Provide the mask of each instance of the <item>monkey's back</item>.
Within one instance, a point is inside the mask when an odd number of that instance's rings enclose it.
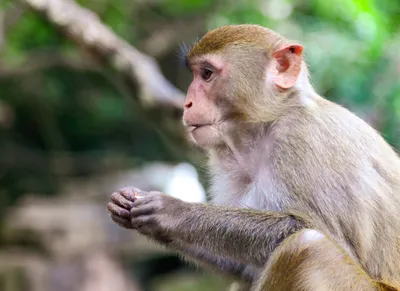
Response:
[[[400,159],[394,151],[379,134],[362,120],[342,107],[318,97],[315,101],[315,106],[295,107],[292,112],[277,122],[271,131],[273,143],[270,165],[272,173],[285,196],[293,197],[293,200],[285,200],[284,210],[297,211],[309,217],[311,222],[316,222],[315,227],[327,232],[350,253],[373,278],[386,280],[400,284]]]

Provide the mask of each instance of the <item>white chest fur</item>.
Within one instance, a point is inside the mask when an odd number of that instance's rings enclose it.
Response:
[[[245,143],[235,149],[234,142],[231,146],[224,150],[209,152],[209,167],[211,170],[212,183],[211,192],[213,203],[229,207],[260,209],[274,211],[283,210],[283,205],[285,204],[284,197],[288,197],[285,192],[285,188],[279,179],[275,178],[279,175],[274,175],[274,170],[271,165],[270,154],[273,144],[268,136],[271,133],[262,128],[253,138],[256,142],[247,144]],[[238,148],[242,149],[239,152]]]
[[[268,169],[264,168],[259,170],[255,176],[242,176],[237,173],[233,172],[218,171],[213,174],[211,192],[212,198],[212,202],[218,205],[232,207],[269,210],[274,211],[283,210],[282,191],[284,190],[279,186],[279,182],[272,180]]]

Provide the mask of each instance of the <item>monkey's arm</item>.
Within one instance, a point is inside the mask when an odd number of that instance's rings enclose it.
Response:
[[[186,245],[181,242],[172,242],[171,244],[167,245],[169,248],[183,255],[183,258],[206,268],[210,268],[234,277],[234,278],[243,280],[248,283],[253,283],[258,277],[261,271],[250,265],[238,262],[231,259],[215,255],[208,252],[202,249],[190,245]]]
[[[195,247],[179,239],[179,237],[174,237],[174,239],[169,239],[168,236],[159,232],[154,232],[151,237],[170,249],[175,251],[183,255],[185,259],[191,260],[200,265],[211,268],[234,277],[239,278],[249,283],[253,282],[259,276],[259,270],[252,266],[238,262],[232,259],[216,255],[205,250],[199,247]],[[135,228],[132,224],[130,211],[134,206],[135,196],[134,198],[135,193],[145,194],[144,192],[134,188],[128,187],[116,192],[111,195],[111,201],[108,205],[108,209],[114,222],[125,228],[131,229]],[[156,228],[144,224],[136,228],[142,232],[146,231],[150,232]]]
[[[229,258],[235,261],[259,267],[264,266],[273,251],[287,237],[299,230],[308,227],[307,222],[293,214],[278,212],[259,211],[244,209],[232,209],[210,205],[195,203],[188,203],[159,192],[148,192],[143,198],[135,200],[131,212],[131,219],[132,227],[141,233],[162,242],[169,242],[179,246],[180,242],[216,255]]]
[[[299,230],[310,226],[302,219],[292,214],[279,212],[258,211],[243,209],[232,209],[203,204],[185,202],[159,192],[144,192],[132,187],[133,191],[114,193],[108,207],[114,221],[125,227],[135,229],[141,233],[163,244],[172,246],[184,251],[186,245],[190,245],[193,249],[201,249],[208,253],[232,259],[233,261],[260,267],[264,266],[273,251],[287,237]],[[133,199],[129,193],[139,193],[140,199]]]
[[[177,217],[173,214],[169,214],[172,220],[177,219],[176,227],[171,231],[172,237],[176,237],[195,248],[202,248],[207,251],[224,256],[229,257],[242,263],[255,265],[260,267],[264,266],[271,254],[280,243],[286,238],[297,231],[307,227],[307,223],[299,217],[289,214],[274,212],[267,212],[239,209],[229,209],[215,206],[200,204],[189,204],[187,210],[178,212]],[[140,216],[131,219],[134,220],[141,220]]]

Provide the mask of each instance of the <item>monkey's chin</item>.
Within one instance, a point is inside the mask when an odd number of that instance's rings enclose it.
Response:
[[[192,129],[190,132],[190,136],[196,145],[202,148],[211,148],[221,143],[221,140],[220,135],[218,131],[215,127],[214,125],[205,125],[200,127]]]

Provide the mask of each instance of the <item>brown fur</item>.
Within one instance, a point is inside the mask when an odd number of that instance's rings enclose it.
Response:
[[[273,51],[273,47],[284,41],[285,39],[269,29],[255,25],[229,25],[218,28],[207,33],[199,42],[195,43],[188,53],[187,58],[192,59],[198,56],[203,56],[207,54],[214,54],[223,52],[228,47],[236,46],[243,47],[249,45],[252,49],[256,48],[262,50],[266,53]]]
[[[219,28],[210,32],[189,51],[189,60],[212,54],[224,55],[234,68],[232,75],[239,66],[247,66],[247,71],[258,72],[239,77],[235,74],[225,93],[234,105],[248,112],[245,118],[239,120],[232,137],[235,148],[246,162],[235,167],[238,161],[229,146],[224,145],[209,149],[211,167],[213,174],[213,190],[216,201],[229,206],[245,206],[263,209],[295,211],[307,216],[316,228],[333,237],[367,272],[374,279],[400,283],[400,250],[398,242],[400,231],[400,164],[398,156],[379,134],[363,121],[347,110],[322,98],[315,93],[308,81],[308,72],[304,62],[299,83],[290,90],[279,92],[268,87],[261,95],[260,81],[274,50],[290,42],[270,30],[254,25],[238,25]],[[264,185],[260,181],[260,170],[265,176],[272,175],[268,180],[271,185]],[[267,195],[262,198],[251,198],[251,195]],[[246,195],[252,187],[259,190]],[[244,186],[242,181],[248,181]]]
[[[113,219],[122,226],[135,229],[183,255],[187,259],[234,277],[240,282],[239,290],[269,291],[290,290],[330,290],[396,290],[400,285],[400,160],[394,151],[376,131],[348,110],[319,96],[309,83],[307,68],[299,52],[283,49],[291,42],[265,28],[254,25],[239,25],[219,28],[208,33],[189,51],[188,62],[195,77],[188,90],[183,120],[192,130],[190,134],[194,142],[208,151],[212,188],[213,205],[187,203],[161,193],[141,192],[138,200],[124,190],[114,194],[109,207]],[[277,71],[280,61],[290,63],[289,70]],[[202,76],[206,67],[213,72],[209,80]],[[293,87],[283,89],[279,84],[291,84],[295,80]],[[275,58],[277,51],[282,59]]]
[[[376,290],[375,286],[362,269],[354,263],[342,249],[322,234],[316,232],[320,237],[308,243],[304,243],[304,236],[314,235],[308,230],[302,230],[284,241],[275,251],[268,263],[257,291],[278,291],[325,290]]]

